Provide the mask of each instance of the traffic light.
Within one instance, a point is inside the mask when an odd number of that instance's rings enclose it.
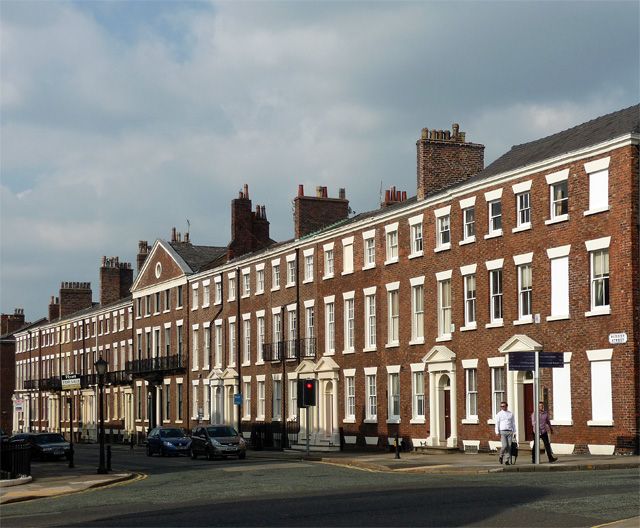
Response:
[[[298,407],[301,408],[313,406],[316,406],[316,379],[305,379],[303,380],[298,380],[297,391],[298,399]]]

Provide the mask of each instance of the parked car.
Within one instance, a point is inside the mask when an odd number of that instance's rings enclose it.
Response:
[[[2,429],[0,429],[0,436],[1,442],[5,442],[9,441],[9,435],[5,433],[6,432]]]
[[[20,433],[10,437],[10,442],[22,442],[30,444],[32,458],[36,458],[42,460],[49,458],[69,458],[70,454],[70,445],[60,433]]]
[[[158,427],[151,430],[147,438],[147,446],[146,450],[147,456],[151,456],[155,453],[159,453],[161,456],[174,455],[186,455],[190,454],[191,439],[185,433],[182,429],[174,427]]]
[[[195,427],[192,432],[191,458],[195,460],[199,454],[205,456],[210,460],[218,456],[224,457],[230,455],[236,456],[240,459],[246,458],[246,442],[233,427],[226,425],[211,425]]]

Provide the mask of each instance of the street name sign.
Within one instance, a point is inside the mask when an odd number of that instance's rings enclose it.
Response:
[[[626,332],[622,332],[620,333],[613,333],[609,334],[608,339],[610,344],[623,344],[627,343],[627,336]]]
[[[535,371],[535,352],[518,352],[509,354],[509,362],[508,369],[511,371]],[[539,352],[539,368],[564,368],[564,354],[561,352]]]

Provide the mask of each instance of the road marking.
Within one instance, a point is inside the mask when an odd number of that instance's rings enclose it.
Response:
[[[241,466],[237,466],[225,468],[220,468],[225,472],[237,472],[256,471],[260,470],[281,469],[299,468],[304,467],[308,467],[311,465],[303,463],[296,462],[294,463],[266,464],[262,464]]]

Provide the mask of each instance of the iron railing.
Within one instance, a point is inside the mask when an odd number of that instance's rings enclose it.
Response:
[[[51,378],[42,379],[40,380],[39,389],[42,391],[61,391],[61,379],[58,377],[49,377]]]
[[[159,357],[127,361],[125,365],[125,372],[130,375],[135,376],[141,376],[147,374],[161,372],[176,371],[185,369],[184,355],[170,355],[172,356]]]
[[[275,342],[271,343],[265,343],[263,347],[264,361],[280,361],[284,358],[286,360],[307,359],[315,359],[316,355],[316,338],[303,338],[301,339]]]
[[[23,389],[26,390],[38,390],[39,388],[39,380],[25,380],[23,383]]]
[[[31,447],[29,443],[23,442],[11,442],[5,441],[1,443],[0,452],[0,479],[15,479],[20,476],[31,476]]]

